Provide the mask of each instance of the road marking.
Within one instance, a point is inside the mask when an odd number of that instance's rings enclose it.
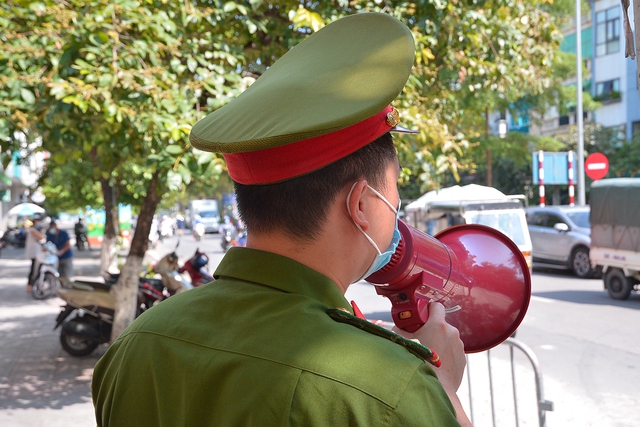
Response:
[[[552,299],[547,298],[543,297],[535,296],[531,295],[531,300],[533,300],[546,303],[553,303],[556,302]]]

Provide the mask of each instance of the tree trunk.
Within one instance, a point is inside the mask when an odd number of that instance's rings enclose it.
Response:
[[[157,188],[159,174],[156,170],[149,184],[146,195],[143,200],[140,213],[128,256],[116,284],[110,290],[116,299],[116,308],[111,336],[111,343],[131,324],[135,317],[137,309],[138,282],[144,256],[148,247],[148,239],[154,214],[161,198]]]
[[[110,271],[117,272],[117,257],[116,240],[119,233],[119,226],[118,209],[114,187],[110,184],[108,179],[100,179],[103,195],[105,211],[105,225],[100,257],[101,261],[100,268],[100,275],[106,277]]]

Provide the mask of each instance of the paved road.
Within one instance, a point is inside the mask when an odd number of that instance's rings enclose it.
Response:
[[[518,333],[518,338],[534,349],[540,360],[544,375],[545,397],[554,402],[556,410],[548,414],[548,425],[552,427],[580,426],[629,427],[640,425],[640,324],[640,295],[635,295],[627,302],[616,302],[608,299],[601,289],[601,281],[576,279],[569,275],[536,271],[533,278],[534,294],[529,311]],[[29,262],[21,259],[22,250],[9,249],[2,252],[0,266],[0,426],[91,427],[95,425],[89,389],[93,366],[104,351],[104,346],[87,358],[72,358],[61,349],[57,332],[51,331],[62,301],[56,298],[38,302],[24,292]],[[355,284],[346,296],[355,299],[369,318],[390,319],[388,301],[376,295],[369,285]],[[198,246],[210,256],[210,269],[214,269],[223,256],[217,235],[208,235],[199,243],[188,235],[182,237],[177,251],[181,260],[189,258]],[[97,273],[99,254],[95,252],[78,252],[74,265],[78,274],[92,275]],[[520,400],[530,401],[536,397],[530,371],[522,370],[526,363],[520,359],[516,373],[525,391],[518,395]],[[475,405],[477,427],[492,425],[488,417],[490,405],[484,400]],[[150,259],[157,259],[176,246],[178,239],[173,237],[148,254]],[[507,353],[496,351],[497,358],[493,363],[494,371],[506,371]],[[511,387],[499,376],[494,385],[500,398]],[[537,426],[535,413],[525,407],[526,420],[521,426]],[[498,426],[514,426],[513,420],[499,412]],[[469,363],[484,369],[487,360],[475,357]],[[473,381],[486,385],[488,378]],[[483,375],[478,367],[474,372]]]

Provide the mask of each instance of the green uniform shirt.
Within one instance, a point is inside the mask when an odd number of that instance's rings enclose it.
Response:
[[[288,258],[247,248],[231,248],[215,272],[216,282],[170,298],[140,316],[111,347],[95,367],[92,390],[98,426],[306,426],[457,426],[454,409],[430,366],[402,346],[353,326],[333,320],[326,311],[333,308],[351,309],[338,287],[328,278]]]

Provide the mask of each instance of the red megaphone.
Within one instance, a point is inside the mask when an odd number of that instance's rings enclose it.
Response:
[[[445,306],[447,322],[459,329],[466,353],[480,352],[492,348],[505,340],[517,329],[527,310],[531,293],[531,276],[525,259],[516,244],[498,230],[486,226],[469,224],[451,227],[432,237],[417,230],[399,220],[401,240],[389,263],[365,279],[376,286],[377,293],[390,299],[392,303],[392,319],[397,326],[409,332],[415,331],[425,323],[428,315],[425,306],[432,301],[440,302]]]

